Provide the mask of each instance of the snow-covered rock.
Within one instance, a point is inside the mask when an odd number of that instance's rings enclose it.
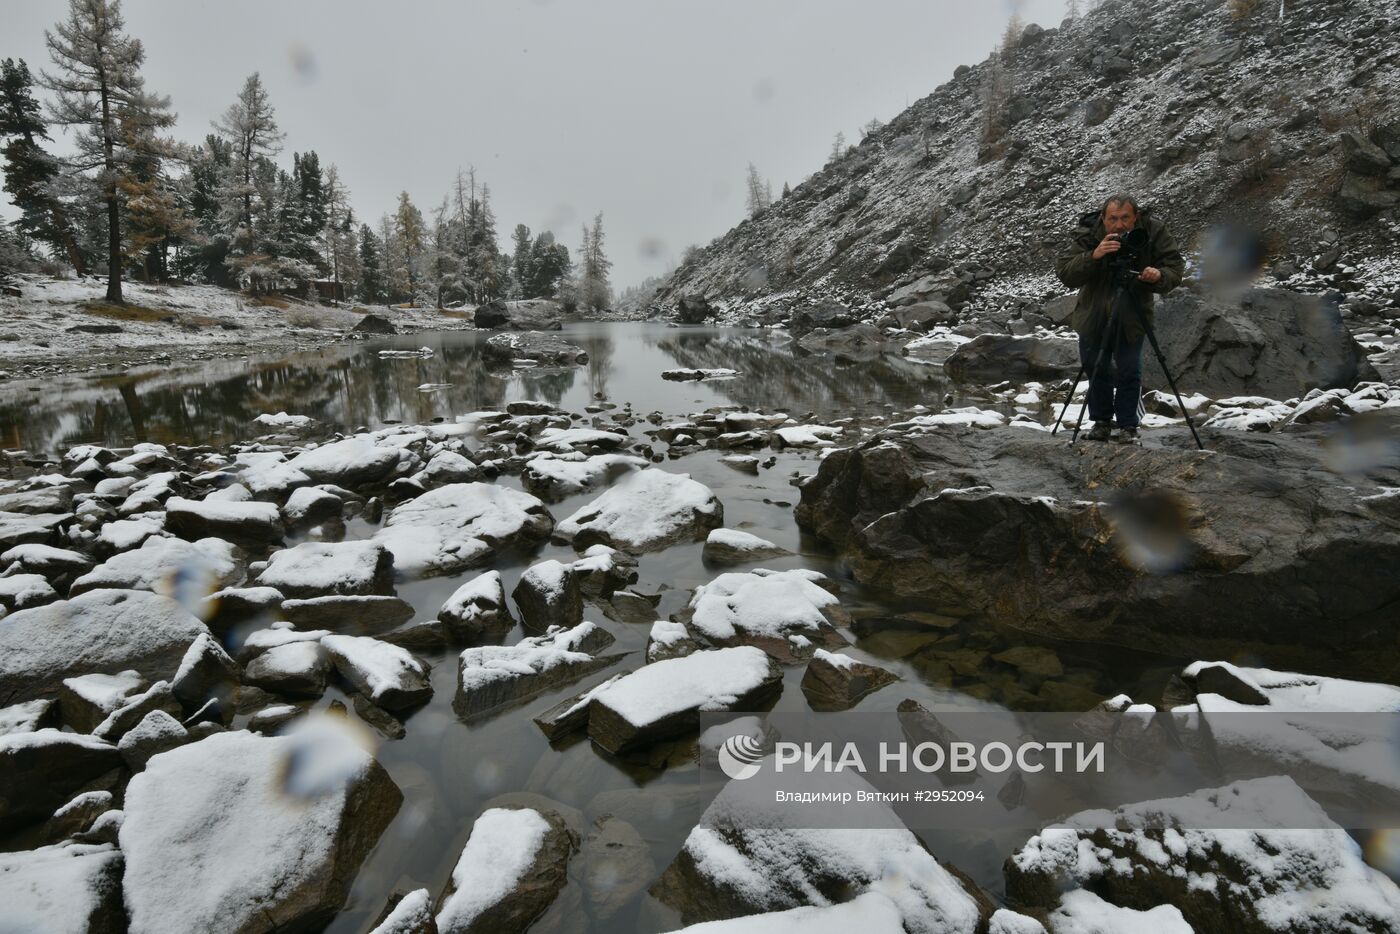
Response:
[[[0,854],[0,893],[4,906],[0,927],[7,931],[53,934],[112,934],[124,930],[122,904],[122,853],[113,845],[66,842],[27,851]]]
[[[842,428],[820,425],[794,425],[776,428],[771,435],[773,446],[778,448],[787,447],[825,447],[835,445],[842,433]]]
[[[846,655],[817,649],[808,664],[801,683],[801,688],[812,709],[820,711],[844,710],[853,707],[869,694],[898,680],[898,676],[883,668],[865,663]]]
[[[151,757],[184,744],[189,740],[189,733],[172,715],[162,710],[153,710],[148,713],[131,729],[124,734],[116,744],[128,767],[134,772],[140,772],[144,768]]]
[[[535,440],[538,447],[559,452],[566,452],[579,448],[597,448],[605,450],[612,450],[627,442],[628,438],[625,434],[588,428],[556,428],[550,427],[543,430]]]
[[[615,641],[612,636],[592,622],[584,622],[572,628],[523,639],[514,646],[483,646],[465,649],[460,655],[458,687],[453,707],[461,717],[478,716],[573,681],[620,659],[621,655],[599,656],[595,654]]]
[[[658,620],[653,623],[649,632],[646,656],[648,663],[688,655],[696,651],[699,647],[684,624],[668,620]]]
[[[604,454],[585,456],[577,453],[561,455],[546,452],[531,458],[522,469],[521,479],[526,489],[548,501],[554,502],[607,484],[635,469],[645,467],[648,462],[641,457],[619,454]]]
[[[92,559],[76,551],[39,544],[28,544],[13,547],[0,554],[0,565],[5,565],[7,574],[22,573],[38,574],[58,587],[65,587],[74,579],[92,567],[94,563]]]
[[[45,578],[37,574],[21,574],[0,575],[0,609],[7,611],[19,610],[41,605],[58,598],[58,594]]]
[[[601,543],[634,553],[660,550],[681,541],[697,539],[723,523],[722,504],[711,490],[686,474],[674,474],[656,469],[644,469],[629,475],[560,523],[556,530],[557,536],[579,547]]]
[[[196,593],[200,598],[213,591],[240,583],[244,576],[244,570],[232,544],[219,538],[206,538],[193,542],[164,537],[149,537],[138,548],[116,554],[74,581],[69,594],[73,596],[92,590],[108,588],[142,590],[173,594],[179,592]]]
[[[705,562],[717,564],[737,564],[790,554],[789,550],[772,542],[750,533],[739,530],[724,528],[718,528],[710,531],[706,539],[702,554]]]
[[[262,649],[246,666],[243,676],[245,683],[279,694],[299,696],[319,696],[324,693],[332,665],[331,659],[319,643],[320,636],[329,634],[322,630],[309,633],[295,632],[296,636],[316,636],[312,638],[284,642]]]
[[[233,466],[241,480],[257,498],[282,499],[291,489],[313,483],[311,478],[304,472],[291,464],[285,454],[275,451],[241,452],[235,457]]]
[[[554,626],[570,628],[582,622],[583,606],[579,576],[571,566],[552,559],[531,565],[522,575],[512,594],[524,628],[528,633],[539,634]]]
[[[447,626],[454,639],[466,643],[477,643],[493,636],[502,636],[514,626],[515,621],[510,613],[500,572],[494,570],[480,574],[459,587],[444,603],[438,612],[438,619]]]
[[[273,587],[288,597],[307,598],[336,594],[345,595],[391,595],[393,591],[393,558],[383,545],[374,541],[304,542],[293,547],[274,552],[256,579],[257,585]]]
[[[280,544],[283,537],[283,528],[279,511],[275,504],[262,502],[241,502],[226,500],[206,500],[199,501],[173,496],[166,503],[166,527],[175,534],[192,541],[210,537],[226,539],[240,545],[255,548]]]
[[[378,444],[369,435],[358,435],[340,441],[330,442],[302,452],[288,462],[289,467],[302,473],[317,483],[332,483],[352,489],[362,486],[384,482],[398,467],[400,459],[400,448]]]
[[[800,636],[812,643],[839,645],[846,641],[835,631],[833,623],[844,621],[845,616],[838,599],[820,584],[828,579],[818,572],[805,569],[779,571],[756,569],[751,572],[728,572],[697,588],[689,602],[686,621],[694,632],[716,644],[724,645],[742,643],[760,645],[784,661],[792,653],[790,637]]]
[[[301,599],[289,599],[282,602],[280,609],[286,620],[303,629],[323,628],[353,634],[377,634],[386,632],[410,620],[414,612],[413,607],[400,597],[387,595],[332,595]]]
[[[607,752],[618,754],[699,729],[699,713],[754,708],[781,692],[782,672],[777,662],[757,647],[741,646],[732,648],[701,652],[647,664],[592,696],[588,724],[589,737]]]
[[[88,783],[121,766],[123,759],[115,746],[95,736],[63,732],[51,727],[29,732],[12,733],[0,737],[0,788],[5,790],[0,797],[0,834],[6,834],[27,824],[45,819]]]
[[[437,934],[438,930],[433,913],[433,900],[427,889],[418,889],[404,895],[373,930],[370,934]]]
[[[0,696],[19,701],[55,690],[64,678],[96,672],[111,674],[131,668],[147,678],[165,676],[176,669],[189,645],[208,629],[173,599],[144,591],[100,589],[87,592],[73,598],[10,614],[0,625]]]
[[[63,722],[77,732],[90,733],[112,712],[122,706],[130,697],[141,692],[146,687],[146,679],[133,669],[110,674],[95,673],[64,679],[58,689],[58,700]]]
[[[889,932],[896,934],[904,930],[902,916],[897,906],[885,895],[876,891],[868,891],[848,901],[823,906],[812,905],[724,920],[702,922],[681,928],[676,934],[839,934]],[[1000,934],[1013,934],[1003,930]]]
[[[51,698],[41,698],[0,708],[0,736],[16,733],[28,733],[57,723],[59,719],[57,702]]]
[[[139,546],[153,536],[159,535],[164,531],[165,515],[163,511],[128,517],[104,524],[98,534],[97,544],[111,552],[122,552]]]
[[[132,934],[290,929],[323,925],[342,907],[356,872],[401,804],[402,794],[372,756],[344,736],[331,748],[308,744],[296,736],[264,737],[240,731],[218,734],[154,757],[128,786],[119,843],[126,858],[124,896]]]
[[[516,545],[529,545],[548,537],[554,522],[542,502],[533,496],[511,488],[485,483],[451,484],[428,492],[394,509],[373,539],[393,552],[395,566],[401,573],[419,575],[446,574],[484,564],[499,549]]]
[[[294,489],[282,507],[281,513],[286,523],[293,526],[307,526],[334,519],[338,519],[341,515],[343,504],[341,497],[324,489],[308,486]]]
[[[377,706],[390,711],[402,711],[425,703],[434,692],[428,677],[429,670],[426,664],[401,647],[369,637],[330,635],[321,639],[321,645],[329,654],[341,676]]]
[[[578,848],[578,836],[556,813],[523,808],[488,808],[477,819],[452,874],[451,881],[436,919],[440,934],[488,934],[492,932],[524,931],[553,901],[565,884],[568,859]]]
[[[1178,905],[1190,930],[1272,932],[1400,929],[1400,888],[1382,873],[1366,864],[1358,844],[1288,777],[1280,775],[1201,790],[1188,795],[1121,806],[1111,811],[1084,811],[1034,836],[1005,863],[1008,897],[1021,906],[1051,910],[1061,903],[1061,894],[1087,888],[1120,908],[1149,912],[1161,905]],[[1215,827],[1255,829],[1201,829]]]

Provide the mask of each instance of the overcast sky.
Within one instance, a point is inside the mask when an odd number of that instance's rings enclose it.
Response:
[[[147,87],[171,96],[179,138],[198,142],[235,96],[249,72],[260,71],[286,138],[280,161],[289,166],[292,152],[312,149],[341,170],[358,216],[375,221],[405,189],[426,214],[442,199],[458,167],[472,166],[490,187],[503,249],[516,222],[552,231],[576,251],[582,222],[601,210],[618,289],[666,270],[690,243],[706,243],[743,219],[745,166],[752,160],[777,193],[821,167],[839,130],[853,143],[870,118],[886,121],[951,77],[954,67],[983,60],[1000,36],[1012,6],[1010,0],[537,0],[482,2],[400,0],[124,0],[127,31],[145,43]],[[42,33],[67,13],[65,0],[4,0],[0,57],[24,57],[34,71],[50,67]],[[1065,0],[1024,0],[1022,17],[1049,27],[1060,23]]]

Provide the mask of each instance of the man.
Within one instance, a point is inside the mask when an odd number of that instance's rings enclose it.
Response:
[[[1079,289],[1078,300],[1070,322],[1079,335],[1079,353],[1087,374],[1093,369],[1102,341],[1108,344],[1088,391],[1088,414],[1094,425],[1086,437],[1098,441],[1110,440],[1115,419],[1120,432],[1117,440],[1130,443],[1137,441],[1141,387],[1141,354],[1146,332],[1144,325],[1152,322],[1154,295],[1168,293],[1179,285],[1184,274],[1184,260],[1166,226],[1127,194],[1111,195],[1099,211],[1087,213],[1081,217],[1070,246],[1057,260],[1057,275],[1066,286]],[[1112,333],[1106,333],[1114,287],[1112,280],[1113,256],[1123,247],[1114,235],[1123,235],[1136,228],[1143,228],[1149,237],[1140,272],[1129,288]]]

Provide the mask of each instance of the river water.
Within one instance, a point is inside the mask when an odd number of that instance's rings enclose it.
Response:
[[[55,453],[81,441],[125,445],[138,441],[221,444],[258,435],[255,415],[282,411],[310,416],[342,429],[445,420],[519,399],[545,399],[572,413],[600,400],[674,418],[715,405],[741,405],[827,421],[849,416],[868,418],[921,404],[937,410],[954,391],[936,368],[889,356],[847,363],[797,354],[783,332],[617,323],[572,325],[561,335],[588,350],[589,364],[575,369],[494,373],[481,364],[479,332],[441,332],[342,344],[315,352],[214,360],[41,385],[11,383],[0,390],[4,447]],[[436,693],[431,703],[407,717],[405,738],[381,743],[377,755],[404,793],[405,804],[358,876],[350,902],[330,931],[367,931],[391,892],[423,887],[441,892],[482,804],[505,791],[534,791],[581,810],[586,826],[606,812],[631,822],[651,847],[652,877],[618,879],[628,905],[607,924],[589,928],[585,913],[557,904],[542,930],[658,931],[645,903],[644,886],[670,862],[716,788],[716,773],[685,764],[659,765],[614,760],[583,739],[552,748],[529,718],[581,689],[640,663],[649,625],[608,621],[591,606],[586,614],[617,636],[615,651],[635,652],[626,662],[482,722],[463,724],[452,713],[456,652],[428,653]],[[1099,646],[1034,641],[1054,653],[1062,673],[1030,681],[988,657],[1031,640],[993,620],[938,620],[858,586],[822,546],[799,531],[792,514],[799,493],[790,480],[817,470],[817,452],[788,449],[757,476],[733,470],[709,450],[666,461],[661,469],[688,473],[714,490],[724,505],[725,526],[748,530],[795,552],[762,566],[814,568],[843,582],[842,604],[873,634],[852,639],[851,655],[889,667],[903,680],[864,699],[859,710],[884,711],[911,697],[928,706],[1080,709],[1120,692],[1155,701],[1168,676],[1188,661]],[[720,572],[703,564],[698,542],[642,557],[636,591],[660,595],[658,619],[684,607],[692,590]],[[1001,863],[1025,838],[925,833],[931,848],[995,894],[1001,890]],[[474,572],[399,585],[421,619],[434,617],[445,598]],[[701,383],[664,381],[659,374],[675,367],[724,367],[740,371],[736,379]],[[778,710],[807,711],[798,665],[787,670]],[[380,358],[378,350],[431,347],[426,358]],[[595,495],[589,493],[549,506],[557,521]],[[547,544],[532,559],[573,559],[572,548]],[[507,591],[514,587],[524,566],[501,564]],[[367,537],[374,528],[355,519],[346,537]],[[342,696],[332,687],[318,706]]]

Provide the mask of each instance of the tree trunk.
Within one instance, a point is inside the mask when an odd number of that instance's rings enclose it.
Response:
[[[111,125],[112,120],[109,94],[104,77],[100,85],[103,127],[104,169],[108,176],[106,197],[108,221],[108,280],[106,296],[107,301],[116,304],[124,304],[121,276],[121,260],[120,215],[116,189],[114,147]]]

